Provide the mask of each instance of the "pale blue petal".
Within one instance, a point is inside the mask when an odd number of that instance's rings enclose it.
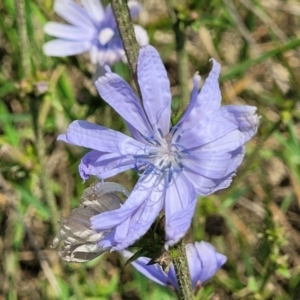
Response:
[[[117,26],[113,12],[111,6],[111,4],[108,4],[105,9],[105,18],[102,24],[103,24],[103,28],[104,27],[116,28]]]
[[[138,130],[129,123],[127,121],[126,124],[131,134],[134,138],[135,139],[141,142],[145,142],[145,139],[144,138]]]
[[[224,178],[216,179],[207,178],[185,168],[184,173],[188,180],[191,182],[195,189],[197,193],[203,196],[205,196],[209,195],[218,190],[227,188],[231,183],[232,182],[232,178],[235,176],[235,172],[230,173],[225,176]]]
[[[140,12],[142,9],[142,8],[141,4],[134,0],[130,0],[132,1],[128,1],[128,5],[130,12],[131,18],[133,18],[137,17]]]
[[[203,195],[213,193],[211,192],[227,187],[231,182],[233,174],[242,162],[245,152],[245,146],[238,148],[234,151],[226,153],[207,152],[195,151],[196,157],[198,156],[199,160],[187,159],[183,159],[182,162],[184,166],[184,172],[188,172],[188,176],[192,182],[195,182],[198,191]],[[202,189],[200,191],[198,187],[202,185]],[[197,179],[197,174],[199,176]],[[228,174],[230,176],[228,179]]]
[[[182,239],[187,232],[191,225],[192,219],[195,212],[196,205],[197,201],[196,196],[193,202],[192,202],[181,211],[182,212],[178,211],[170,217],[167,221],[165,230],[166,232],[166,238],[165,247],[167,250],[169,246],[173,246],[174,244],[178,243],[180,239]]]
[[[227,258],[222,254],[218,253],[212,245],[206,242],[202,241],[203,242],[197,242],[194,244],[186,244],[186,250],[187,258],[191,279],[192,284],[192,288],[195,289],[211,278],[222,265],[226,262]],[[160,265],[156,264],[151,265],[147,265],[151,259],[144,257],[140,257],[131,263],[136,269],[148,278],[159,284],[172,286],[178,290],[178,285],[173,264],[170,264],[168,274],[165,273]],[[128,251],[123,251],[123,254],[127,259],[131,257],[132,253]]]
[[[104,230],[113,229],[113,231],[100,241],[99,245],[106,247],[110,246],[112,250],[122,250],[126,248],[146,233],[162,208],[164,200],[164,188],[156,181],[158,180],[157,176],[150,175],[141,177],[135,187],[135,188],[129,197],[120,209],[102,213],[91,218],[92,228],[98,232]]]
[[[135,159],[132,157],[126,157],[117,153],[109,153],[109,154],[93,150],[88,153],[83,157],[79,166],[79,172],[81,176],[84,180],[88,179],[90,175],[94,175],[101,179],[105,179],[135,167]]]
[[[230,153],[232,157],[231,156],[231,161],[228,168],[227,173],[226,175],[236,171],[236,170],[240,165],[242,162],[245,155],[246,150],[245,146],[242,146],[231,152]]]
[[[218,81],[219,76],[221,69],[220,65],[212,58],[213,63],[213,67],[200,92],[195,102],[193,97],[189,105],[193,107],[187,109],[187,113],[183,115],[184,123],[180,119],[179,123],[181,123],[182,129],[185,129],[193,127],[207,116],[215,111],[220,108],[221,102],[221,94]]]
[[[199,153],[191,151],[191,153],[185,155],[181,158],[181,162],[183,166],[194,172],[198,174],[206,177],[215,179],[222,178],[228,174],[228,169],[230,168],[232,156],[230,153],[208,152],[201,152]]]
[[[193,88],[190,97],[190,101],[186,109],[176,126],[177,127],[181,125],[178,125],[186,121],[189,117],[191,112],[195,106],[197,101],[197,99],[199,92],[199,86],[201,79],[197,71],[197,73],[194,74],[193,79]]]
[[[166,135],[169,131],[170,126],[171,102],[170,83],[166,71],[159,55],[155,48],[149,45],[148,45],[140,49],[137,68],[138,80],[143,100],[143,105],[150,123],[155,130],[160,130],[163,135]]]
[[[43,51],[45,55],[49,56],[53,56],[60,57],[74,55],[83,53],[89,50],[92,44],[88,41],[71,41],[59,39],[55,39],[48,42],[43,45]]]
[[[100,1],[101,0],[81,0],[82,3],[86,11],[90,17],[94,22],[97,25],[101,24],[100,23],[104,18],[105,14],[104,9]]]
[[[78,120],[71,123],[67,129],[66,138],[69,143],[74,145],[81,146],[95,150],[105,152],[119,153],[121,155],[133,155],[141,153],[144,153],[144,144],[137,141],[128,136],[116,131],[85,121],[78,121]]]
[[[115,250],[122,250],[133,244],[137,240],[145,234],[155,220],[161,210],[163,206],[165,197],[164,190],[161,184],[157,182],[156,176],[153,176],[153,180],[146,183],[144,182],[145,185],[139,187],[143,192],[144,195],[146,186],[149,191],[149,185],[151,182],[151,192],[145,200],[146,200],[139,208],[131,218],[129,230],[125,234],[123,231],[122,242],[117,234],[115,239],[120,243],[113,248]]]
[[[176,279],[172,282],[168,276],[163,270],[161,266],[159,264],[155,264],[147,265],[150,261],[150,259],[146,257],[139,257],[139,258],[130,263],[135,267],[136,271],[137,270],[149,279],[161,285],[165,286],[169,285],[174,286],[178,286]],[[128,259],[132,256],[132,253],[126,250],[122,251],[122,253],[125,258]]]
[[[148,182],[146,177],[141,177],[137,183],[134,189],[128,198],[125,202],[120,209],[113,211],[109,211],[95,216],[91,218],[92,226],[95,230],[102,230],[110,228],[111,226],[115,226],[121,223],[136,212],[139,208],[148,198],[151,191],[151,183],[155,182],[156,178],[151,177],[150,182]],[[145,179],[145,183],[143,182]]]
[[[143,135],[148,137],[153,135],[151,127],[148,122],[144,112],[136,97],[131,88],[120,76],[116,74],[111,72],[107,72],[106,74],[98,79],[95,84],[101,97],[111,106],[129,123],[134,127]]]
[[[58,23],[56,22],[48,22],[44,27],[43,31],[47,34],[57,38],[60,38],[68,40],[77,41],[88,41],[93,38],[93,37],[96,33],[96,30],[95,32],[89,31],[87,32],[86,30],[71,25]]]
[[[193,246],[196,248],[199,263],[198,265],[198,269],[192,269],[191,276],[194,282],[198,279],[202,284],[211,278],[215,273],[226,261],[226,256],[223,255],[217,252],[214,247],[210,244],[206,242],[197,242],[193,245],[187,247],[187,253],[188,261],[190,256],[190,261],[189,265],[194,263],[195,259],[194,252],[192,258],[189,254],[189,247]]]
[[[198,244],[197,242],[194,244],[195,243],[191,244],[193,243],[186,244],[185,248],[186,250],[186,255],[188,263],[190,276],[191,278],[192,286],[194,289],[197,285],[198,281],[198,275],[202,272],[203,268],[202,269],[201,261],[199,261],[199,257],[195,245],[196,244]]]
[[[93,29],[94,25],[87,13],[82,7],[71,0],[56,0],[55,2],[54,9],[56,13],[64,19],[71,24],[75,25],[76,27],[80,27],[84,28],[88,31]]]
[[[183,173],[182,173],[172,180],[166,192],[165,210],[166,224],[165,231],[166,229],[166,247],[173,245],[179,241],[185,234],[189,228],[193,217],[197,198],[196,197],[196,193],[194,188],[191,184],[185,177]]]
[[[256,108],[249,106],[225,106],[210,114],[203,120],[198,123],[197,126],[190,128],[185,131],[177,130],[175,139],[179,140],[177,143],[188,149],[196,149],[219,139],[225,139],[228,143],[236,145],[232,149],[227,151],[232,151],[244,144],[256,133],[259,120],[258,116],[255,114]],[[216,147],[213,151],[220,151]],[[235,134],[231,136],[232,133],[236,133]],[[206,152],[208,149],[204,148]]]

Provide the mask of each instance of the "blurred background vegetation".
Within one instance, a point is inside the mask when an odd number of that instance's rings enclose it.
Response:
[[[228,257],[228,263],[198,292],[197,299],[277,299],[300,299],[300,100],[300,2],[295,0],[181,0],[168,5],[162,0],[143,0],[144,9],[137,21],[147,29],[151,44],[158,49],[166,66],[172,87],[174,116],[184,108],[180,95],[182,91],[178,84],[183,74],[191,90],[192,76],[198,70],[204,79],[211,68],[209,60],[212,56],[222,64],[221,85],[224,104],[247,104],[257,106],[261,121],[258,134],[247,145],[247,155],[230,188],[199,200],[192,228],[187,237],[188,241],[207,240]],[[64,132],[70,122],[76,119],[83,119],[126,132],[124,122],[97,94],[91,79],[95,70],[87,55],[65,58],[47,58],[42,53],[42,44],[51,38],[44,35],[42,28],[48,20],[60,20],[53,10],[53,1],[46,0],[19,0],[0,0],[0,7],[0,194],[0,299],[87,299],[154,299],[176,299],[175,294],[167,288],[156,285],[124,264],[116,253],[108,253],[86,264],[68,264],[59,259],[56,249],[50,248],[54,235],[58,232],[60,217],[68,215],[71,209],[79,205],[82,192],[95,178],[83,184],[77,172],[77,166],[85,150],[78,147],[71,147],[56,141],[57,135]],[[136,179],[135,172],[126,172],[111,179],[131,189]],[[119,63],[112,68],[131,82],[128,66]],[[183,48],[173,30],[187,34]],[[178,63],[183,56],[186,73],[178,72]]]

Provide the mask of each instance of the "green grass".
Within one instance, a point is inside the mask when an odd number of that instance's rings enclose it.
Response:
[[[188,240],[207,240],[227,256],[229,262],[202,288],[195,299],[242,299],[273,300],[300,299],[300,109],[300,63],[299,14],[300,4],[295,1],[283,1],[187,0],[177,7],[181,19],[187,26],[186,50],[188,57],[189,84],[196,70],[205,77],[210,69],[209,57],[214,57],[222,64],[221,85],[224,104],[247,104],[257,106],[261,120],[258,134],[247,145],[247,154],[230,188],[199,200]],[[59,259],[56,249],[49,248],[62,217],[79,204],[82,192],[93,180],[83,183],[77,172],[77,166],[85,150],[56,142],[57,135],[64,132],[71,120],[86,119],[117,130],[126,131],[125,125],[119,116],[101,100],[91,82],[92,68],[86,55],[60,59],[44,57],[41,46],[50,38],[43,35],[42,27],[47,21],[56,18],[50,0],[26,1],[24,25],[28,34],[26,45],[22,44],[22,29],[18,28],[15,0],[2,0],[0,4],[0,55],[1,59],[0,82],[0,299],[77,299],[91,300],[96,299],[177,299],[170,289],[158,286],[128,267],[116,253],[108,253],[86,264],[68,264]],[[158,49],[165,63],[171,81],[174,100],[174,119],[183,107],[180,99],[174,36],[172,24],[163,2],[153,6],[153,1],[145,0],[144,5],[148,18],[144,21],[153,45]],[[112,179],[131,189],[136,178],[133,172],[127,172]],[[128,66],[118,63],[113,69],[130,81]],[[40,92],[38,86],[45,82],[48,90]]]

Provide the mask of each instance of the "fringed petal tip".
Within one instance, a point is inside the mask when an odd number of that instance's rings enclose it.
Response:
[[[118,75],[117,75],[111,71],[110,67],[106,64],[105,66],[104,64],[104,68],[106,72],[104,75],[99,77],[95,82],[95,83],[97,90],[99,86],[104,86],[108,84],[110,80],[114,79],[118,79],[119,78]]]
[[[211,72],[218,73],[218,75],[220,74],[221,70],[221,66],[214,58],[210,58],[209,61],[213,63],[213,67],[211,71]]]

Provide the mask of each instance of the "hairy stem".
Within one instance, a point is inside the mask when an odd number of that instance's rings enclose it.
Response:
[[[181,241],[170,249],[171,257],[172,255],[172,260],[175,270],[179,286],[179,300],[192,300],[194,299],[192,290],[191,279],[187,260],[184,241],[182,239]]]
[[[133,27],[131,20],[129,9],[126,0],[111,0],[111,4],[112,8],[123,44],[126,56],[137,87],[139,89],[137,78],[137,63],[139,51],[139,46],[136,39]]]

